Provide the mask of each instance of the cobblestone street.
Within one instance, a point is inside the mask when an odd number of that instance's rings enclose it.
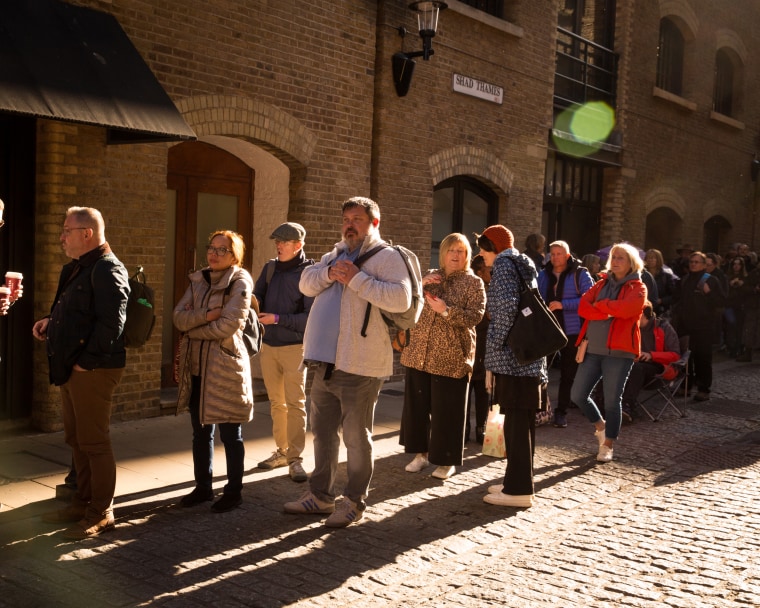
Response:
[[[669,413],[657,424],[644,419],[624,428],[612,464],[596,464],[593,430],[577,410],[570,411],[568,428],[540,427],[537,432],[535,507],[525,510],[495,507],[481,501],[488,485],[502,478],[505,462],[480,455],[476,444],[467,444],[464,466],[449,480],[404,471],[409,457],[400,451],[393,421],[402,398],[388,389],[378,410],[376,469],[366,515],[360,523],[338,531],[325,528],[320,517],[284,515],[281,504],[298,496],[305,486],[292,483],[283,469],[272,472],[248,471],[242,508],[223,514],[212,514],[206,506],[182,510],[173,505],[191,486],[191,469],[168,484],[157,470],[150,490],[117,495],[117,529],[96,539],[73,544],[62,542],[52,526],[40,522],[38,514],[56,506],[55,500],[36,501],[0,512],[0,606],[179,606],[353,606],[609,606],[716,608],[760,605],[760,364],[716,363],[714,398],[703,404],[690,403],[684,420]],[[141,433],[147,443],[175,436],[189,444],[189,422],[181,417],[114,425],[118,459],[121,438]],[[189,460],[188,452],[171,457]]]

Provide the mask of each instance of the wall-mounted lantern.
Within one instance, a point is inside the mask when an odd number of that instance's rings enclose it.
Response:
[[[416,63],[413,58],[422,57],[426,62],[434,52],[432,45],[432,39],[436,34],[438,23],[439,12],[448,6],[444,1],[433,0],[431,1],[418,1],[410,3],[409,8],[417,13],[419,34],[423,42],[423,50],[408,53],[400,52],[394,54],[392,58],[392,67],[394,83],[398,97],[404,97],[408,92]],[[399,34],[403,39],[408,31],[403,26],[398,28]]]

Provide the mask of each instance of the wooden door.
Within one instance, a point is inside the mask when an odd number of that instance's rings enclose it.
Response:
[[[166,300],[164,322],[171,323],[171,311],[187,289],[189,273],[206,266],[206,247],[209,235],[216,230],[233,230],[241,234],[248,249],[252,244],[252,215],[254,174],[252,169],[236,157],[214,146],[199,142],[189,142],[170,149],[167,187],[175,192],[175,236],[173,298]],[[162,372],[162,386],[171,386],[173,382],[172,366],[173,354],[164,353]],[[178,338],[175,330],[171,343],[175,345]]]

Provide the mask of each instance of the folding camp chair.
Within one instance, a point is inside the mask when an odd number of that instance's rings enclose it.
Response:
[[[672,408],[680,417],[686,417],[686,403],[688,392],[688,364],[690,355],[688,335],[679,338],[681,354],[679,359],[668,366],[671,370],[668,374],[668,367],[663,373],[656,376],[643,387],[638,399],[638,404],[650,419],[655,422],[659,420],[668,408]],[[662,399],[661,408],[655,416],[652,412],[656,411],[655,399]],[[681,388],[683,392],[683,404],[679,406],[676,401],[680,398],[677,394]]]

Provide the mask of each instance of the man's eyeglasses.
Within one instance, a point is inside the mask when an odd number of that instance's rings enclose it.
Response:
[[[222,257],[226,256],[229,253],[231,253],[231,250],[224,247],[216,247],[209,245],[207,248],[207,253],[212,253],[217,256]]]
[[[78,227],[66,228],[66,227],[62,229],[62,233],[63,235],[68,237],[71,233],[72,231],[79,230],[87,230],[90,228],[84,227]]]

